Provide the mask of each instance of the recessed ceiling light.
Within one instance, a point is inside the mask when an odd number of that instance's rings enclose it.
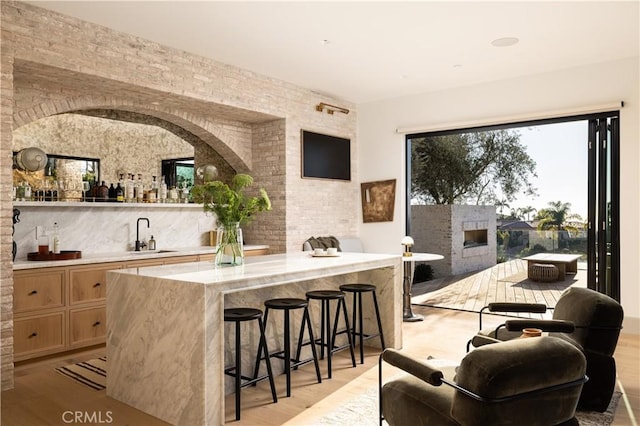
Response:
[[[506,47],[514,45],[518,43],[519,39],[515,37],[502,37],[504,38],[499,38],[492,41],[491,44],[495,47]]]
[[[323,45],[327,45],[331,43],[331,41],[327,39],[322,39],[320,43]]]

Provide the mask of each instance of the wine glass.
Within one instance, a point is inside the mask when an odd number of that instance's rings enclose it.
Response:
[[[86,201],[87,194],[90,189],[90,182],[86,181],[82,181],[83,197],[83,201]]]

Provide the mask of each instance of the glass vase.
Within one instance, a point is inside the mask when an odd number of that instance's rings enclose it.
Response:
[[[244,260],[242,230],[240,227],[238,222],[233,224],[230,224],[219,226],[217,230],[216,246],[217,246],[215,261],[215,265],[221,267],[242,265]]]

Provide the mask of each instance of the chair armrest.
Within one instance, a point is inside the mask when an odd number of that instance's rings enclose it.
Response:
[[[541,313],[545,313],[547,310],[547,306],[544,304],[530,303],[519,303],[499,302],[495,302],[487,305],[490,312],[518,312]]]
[[[478,347],[483,346],[488,344],[501,343],[502,341],[492,337],[480,334],[476,334],[468,343],[472,343],[474,347]],[[467,345],[467,352],[469,352],[469,345]]]
[[[385,349],[381,355],[380,360],[384,360],[391,365],[401,369],[410,374],[434,386],[440,386],[442,383],[443,375],[442,371],[432,367],[427,363],[408,356],[394,349]]]
[[[520,319],[516,320],[509,320],[505,321],[505,326],[508,331],[520,331],[525,328],[538,328],[545,332],[550,332],[573,333],[575,330],[574,322],[562,320],[547,320],[525,319]]]

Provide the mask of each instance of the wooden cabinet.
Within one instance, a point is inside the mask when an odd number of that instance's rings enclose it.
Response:
[[[252,256],[267,255],[268,253],[268,248],[259,248],[261,249],[245,250],[244,252],[246,257],[247,256]]]
[[[199,260],[199,256],[197,255],[192,255],[190,256],[185,256],[166,258],[164,264],[189,263],[187,262],[198,262]]]
[[[69,270],[70,297],[69,304],[74,305],[81,303],[104,301],[106,297],[107,286],[106,279],[106,272],[109,270],[118,269],[122,266],[119,264],[110,264],[102,265],[98,264],[85,268],[77,267]]]
[[[195,255],[147,259],[137,259],[129,261],[91,264],[74,266],[38,268],[14,271],[14,361],[21,361],[105,343],[106,339],[106,302],[107,288],[106,275],[108,270],[153,266],[198,261],[201,256]]]
[[[268,248],[255,248],[257,249],[246,250],[245,248],[244,253],[245,257],[254,256],[265,255],[269,254],[268,252]],[[214,252],[209,254],[203,254],[199,256],[198,260],[201,261],[211,261],[215,260],[215,256]]]
[[[14,313],[19,313],[40,310],[50,308],[59,308],[65,306],[65,293],[64,280],[65,270],[62,268],[47,268],[47,270],[37,270],[22,274],[16,274],[14,278]]]
[[[101,343],[105,342],[106,330],[106,306],[82,309],[74,309],[69,311],[69,344],[71,347],[84,346]]]
[[[35,315],[23,318],[14,318],[14,359],[18,360],[30,358],[38,355],[56,352],[63,350],[65,343],[65,311],[60,311],[49,314],[41,315]]]

